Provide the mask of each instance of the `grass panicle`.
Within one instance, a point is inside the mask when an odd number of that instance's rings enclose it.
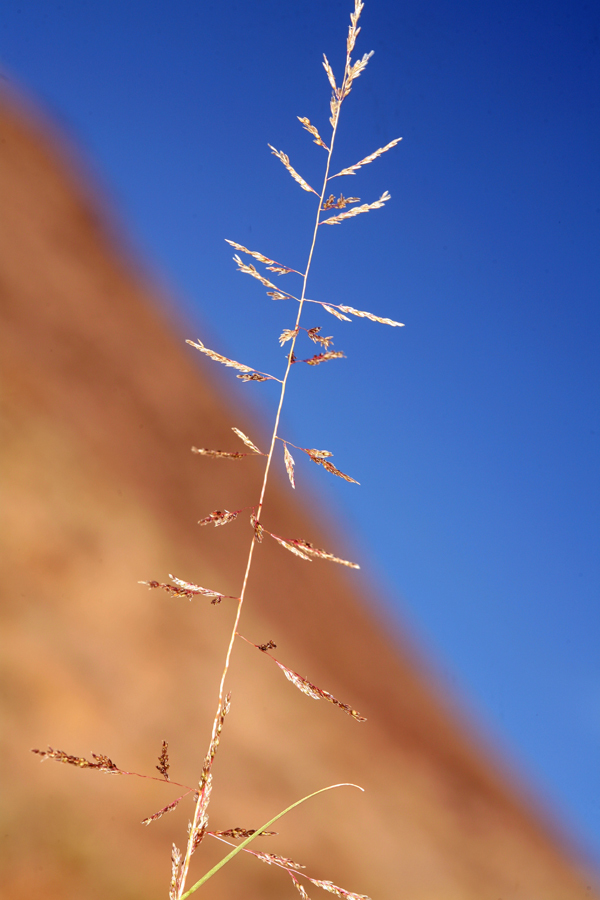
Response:
[[[209,810],[213,784],[213,766],[230,706],[230,694],[226,689],[233,651],[238,637],[271,658],[288,681],[309,698],[328,701],[358,722],[366,721],[352,706],[341,701],[280,661],[270,651],[277,647],[273,640],[256,645],[240,634],[239,627],[254,556],[266,536],[303,561],[322,560],[358,570],[359,564],[342,558],[303,539],[283,537],[267,529],[263,523],[264,497],[278,440],[283,446],[283,463],[292,488],[296,487],[296,464],[290,446],[309,457],[313,463],[346,482],[359,484],[331,463],[332,452],[294,445],[280,434],[280,420],[290,374],[295,363],[302,362],[316,369],[323,362],[345,359],[345,353],[331,349],[334,336],[322,334],[322,326],[300,324],[306,303],[314,304],[341,322],[352,322],[354,317],[394,327],[402,326],[400,322],[326,299],[311,299],[305,296],[320,225],[337,225],[362,214],[381,208],[391,199],[387,190],[374,202],[360,204],[360,198],[327,193],[331,179],[353,175],[396,146],[401,139],[396,138],[358,162],[329,175],[342,106],[373,55],[366,53],[352,61],[363,3],[355,0],[346,41],[346,60],[339,83],[326,55],[322,60],[331,91],[329,106],[331,134],[326,141],[308,117],[297,117],[318,147],[325,151],[321,191],[316,191],[293,167],[287,154],[268,145],[299,186],[318,200],[304,269],[296,269],[233,241],[226,242],[237,251],[233,258],[239,271],[259,281],[272,299],[296,304],[287,327],[280,333],[279,342],[285,353],[282,377],[275,377],[209,349],[200,339],[186,343],[213,361],[236,370],[241,381],[276,381],[280,386],[268,451],[264,451],[238,427],[231,428],[245,450],[225,450],[191,447],[194,454],[214,460],[237,460],[257,456],[265,460],[259,495],[254,506],[234,510],[216,509],[198,521],[200,525],[221,526],[235,521],[243,511],[248,511],[252,531],[239,594],[235,597],[170,575],[170,582],[151,580],[139,582],[151,589],[161,589],[173,598],[208,599],[215,605],[226,599],[236,603],[221,673],[211,734],[196,787],[171,781],[168,743],[163,741],[156,768],[160,776],[122,771],[108,756],[93,753],[89,759],[51,748],[32,751],[43,759],[110,774],[133,775],[183,789],[183,793],[142,821],[147,826],[178,808],[184,799],[195,798],[184,850],[172,844],[169,900],[185,900],[241,852],[249,853],[259,861],[285,870],[303,900],[310,900],[304,881],[343,900],[368,900],[367,896],[347,891],[332,882],[307,876],[299,863],[275,853],[248,849],[255,839],[276,834],[268,829],[293,809],[320,794],[347,784],[328,785],[295,801],[259,828],[225,828],[209,830]],[[198,880],[188,887],[191,861],[207,835],[230,846],[229,852]],[[278,287],[252,263],[243,262],[240,253],[250,257],[276,276],[293,275],[301,277],[301,287],[293,294]],[[296,353],[297,344],[307,339],[320,350],[305,358]]]

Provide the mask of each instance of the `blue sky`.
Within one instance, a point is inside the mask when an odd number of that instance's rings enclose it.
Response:
[[[338,189],[370,202],[389,189],[393,200],[383,209],[321,231],[308,295],[405,321],[404,330],[356,320],[351,326],[312,311],[306,325],[322,325],[349,359],[295,371],[283,431],[295,443],[334,450],[337,465],[362,482],[360,489],[299,465],[298,480],[321,498],[328,515],[337,516],[365,567],[384,588],[394,613],[418,640],[438,673],[587,855],[600,865],[599,443],[598,312],[600,204],[600,14],[596,4],[575,1],[484,4],[466,0],[372,0],[366,4],[357,50],[376,52],[343,108],[336,158],[339,169],[401,135],[401,145],[353,177],[338,180]],[[0,61],[5,76],[28,90],[78,143],[139,258],[173,292],[190,335],[266,371],[281,372],[282,356],[275,337],[291,323],[291,310],[266,298],[260,284],[236,272],[225,236],[302,269],[315,205],[268,151],[267,142],[286,152],[308,181],[320,181],[324,154],[302,130],[295,116],[306,116],[327,133],[329,89],[320,61],[324,51],[339,72],[350,8],[347,0],[302,3],[170,0],[42,0],[5,0],[0,17]],[[268,421],[275,395],[270,386],[232,381],[231,391]]]

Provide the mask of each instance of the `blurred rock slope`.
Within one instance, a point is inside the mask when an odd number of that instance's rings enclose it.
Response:
[[[68,900],[166,898],[171,840],[181,842],[190,812],[186,806],[144,829],[139,821],[177,796],[176,788],[134,778],[114,777],[39,761],[28,750],[48,744],[76,754],[107,753],[123,768],[152,774],[163,737],[170,743],[173,780],[195,783],[206,746],[232,606],[173,599],[138,585],[138,579],[165,579],[169,573],[236,594],[251,532],[245,522],[201,531],[195,522],[214,508],[237,509],[255,501],[261,460],[213,461],[190,454],[191,445],[241,450],[231,425],[260,437],[169,323],[152,290],[119,250],[94,198],[56,135],[6,98],[0,104],[0,312],[2,527],[2,814],[2,897]],[[241,631],[256,642],[275,639],[280,659],[369,716],[362,726],[328,704],[315,702],[294,689],[269,660],[244,643],[237,647],[231,682],[233,701],[215,768],[212,827],[255,826],[296,798],[329,782],[358,781],[367,793],[345,790],[319,798],[291,815],[261,848],[306,862],[308,873],[381,900],[572,900],[591,897],[584,873],[505,781],[461,722],[447,710],[407,649],[393,644],[362,595],[366,584],[324,562],[308,564],[265,543],[258,554]],[[242,854],[202,890],[209,897],[254,900],[296,895],[286,875]],[[305,536],[344,555],[342,538],[323,535],[306,510],[291,508],[288,487],[274,482],[267,496],[268,518],[278,533]],[[202,867],[224,852],[207,840]]]

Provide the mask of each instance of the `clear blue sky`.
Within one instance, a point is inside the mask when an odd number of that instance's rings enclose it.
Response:
[[[338,466],[363,482],[359,489],[302,466],[297,480],[318,490],[328,511],[338,515],[367,571],[376,573],[397,613],[488,735],[513,761],[582,848],[600,865],[600,663],[598,454],[600,427],[598,393],[600,169],[600,8],[579,0],[510,0],[502,5],[462,0],[371,0],[366,6],[357,50],[376,52],[344,108],[336,160],[341,168],[401,134],[402,144],[353,178],[339,179],[339,189],[370,202],[388,188],[393,198],[386,208],[322,232],[308,295],[373,311],[407,323],[401,331],[361,321],[348,326],[315,311],[307,325],[323,325],[349,359],[296,372],[284,429],[293,442],[333,450]],[[192,336],[261,369],[282,371],[276,336],[292,316],[265,296],[260,285],[235,271],[225,236],[302,269],[314,204],[268,151],[267,142],[286,151],[308,180],[319,181],[323,155],[294,118],[305,115],[327,132],[329,89],[319,60],[324,51],[339,71],[350,7],[348,0],[302,3],[170,0],[3,0],[0,53],[4,74],[27,88],[76,140],[111,199],[137,251],[175,292]],[[269,409],[274,397],[271,386],[232,381],[232,391]]]

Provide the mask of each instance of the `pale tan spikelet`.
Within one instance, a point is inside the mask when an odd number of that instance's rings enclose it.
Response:
[[[180,892],[180,877],[181,873],[180,869],[182,860],[182,853],[173,842],[172,849],[172,854],[171,858],[172,862],[172,870],[169,894],[169,900],[177,900]]]
[[[363,166],[370,163],[399,143],[402,139],[401,137],[390,142],[384,147],[380,148],[354,165],[344,169],[334,175],[330,176],[328,180],[345,175],[352,175]]]
[[[321,450],[310,448],[301,448],[306,453],[312,457],[327,458],[333,456],[333,453],[329,451]]]
[[[190,826],[190,831],[189,835],[191,847],[191,851],[190,855],[192,855],[202,841],[207,831],[208,821],[207,810],[210,800],[212,788],[212,776],[209,771],[202,783],[201,790],[200,802],[195,812],[194,821]]]
[[[379,199],[370,204],[363,204],[359,207],[355,207],[336,216],[331,217],[320,222],[319,225],[328,224],[332,225],[337,224],[344,220],[369,211],[375,209],[383,207],[388,200],[391,199],[391,196],[386,190]]]
[[[286,470],[291,484],[292,488],[295,488],[294,467],[295,463],[286,443],[284,443],[284,458]]]
[[[233,258],[238,266],[238,271],[248,274],[260,281],[265,286],[277,290],[277,287],[271,282],[259,273],[255,266],[251,264],[246,265],[236,253]]]
[[[360,484],[359,482],[342,472],[327,460],[315,455],[309,454],[311,460],[325,468],[329,472],[351,483]]]
[[[280,379],[277,379],[272,376],[265,375],[261,373],[255,371],[250,373],[245,373],[235,376],[239,379],[245,382],[254,381],[259,382],[263,382],[269,380],[275,380],[280,381]]]
[[[289,299],[291,295],[282,294],[281,292],[277,291],[271,291],[267,292],[268,297],[269,295],[272,299],[276,300],[285,299]]]
[[[305,117],[297,117],[305,129],[312,135],[314,139],[314,143],[328,150],[329,148],[323,141],[316,127],[312,125],[309,119]]]
[[[330,106],[331,116],[329,121],[333,129],[335,126],[339,112],[340,106],[340,100],[338,99],[336,94],[333,94],[330,100]]]
[[[341,305],[339,308],[345,312],[350,313],[358,317],[363,317],[375,322],[388,325],[394,327],[404,327],[404,324],[387,318],[378,317],[371,313],[357,310],[349,306]]]
[[[234,368],[245,373],[251,373],[255,371],[253,368],[230,359],[208,348],[198,339],[198,343],[188,339],[186,343],[192,346],[213,360],[219,362],[225,366]]]
[[[228,523],[236,519],[240,511],[231,512],[227,510],[215,510],[204,518],[198,521],[198,524],[202,526],[213,524],[216,526],[220,526]]]
[[[350,15],[351,21],[351,25],[349,28],[349,32],[347,40],[347,51],[349,55],[354,48],[357,37],[361,29],[357,25],[358,20],[364,7],[364,3],[360,2],[360,0],[355,0],[355,11]]]
[[[303,559],[307,561],[312,561],[310,557],[296,546],[296,542],[289,542],[282,538],[274,534],[269,533],[279,544],[292,553]]]
[[[264,455],[259,449],[242,431],[235,427],[232,427],[233,432],[242,440],[244,444],[257,454]]]
[[[302,540],[294,540],[289,542],[291,543],[302,551],[310,556],[334,562],[351,568],[358,569],[361,567],[357,564],[337,557],[327,551],[315,547],[309,542]]]
[[[274,854],[262,852],[254,852],[255,857],[268,864],[274,864],[289,869],[297,869],[295,870],[306,868],[305,866],[298,863],[291,859],[279,856]]]
[[[298,328],[293,329],[284,329],[279,338],[280,346],[283,346],[287,341],[291,340],[297,336],[299,332]]]
[[[225,239],[227,243],[236,249],[249,255],[255,258],[266,265],[272,271],[278,272],[280,274],[290,273],[303,274],[296,270],[285,266],[265,256],[259,252],[252,251],[234,241]]]
[[[362,895],[347,891],[329,881],[308,878],[312,883],[326,891],[331,892],[342,900],[371,900],[367,895]]]
[[[254,538],[258,543],[262,543],[265,529],[263,527],[258,521],[255,515],[253,513],[250,517],[250,522],[254,530]]]
[[[329,351],[324,353],[318,354],[309,359],[301,360],[311,366],[315,366],[323,362],[335,359],[346,358],[344,353],[340,351]]]
[[[348,70],[344,85],[342,100],[351,92],[353,81],[358,78],[368,63],[369,59],[374,55],[374,50],[368,53],[365,53],[361,59],[356,61]]]
[[[204,448],[198,448],[194,446],[191,449],[193,453],[214,458],[237,459],[244,458],[250,454],[236,452],[229,452]]]
[[[335,80],[334,74],[330,64],[325,54],[323,54],[323,66],[327,74],[328,79],[333,91],[337,95],[338,89]]]
[[[321,303],[322,307],[328,312],[333,315],[337,318],[343,321],[353,321],[348,317],[341,313],[334,307],[324,303]]]
[[[141,824],[146,825],[146,826],[162,817],[164,815],[174,810],[178,805],[182,798],[181,797],[159,810],[155,813],[141,821]]]
[[[298,688],[301,692],[314,699],[325,699],[340,708],[357,721],[361,722],[367,719],[362,716],[349,705],[337,700],[333,695],[311,683],[310,681],[287,667],[277,660],[273,658],[288,680]]]
[[[304,887],[294,875],[292,871],[287,870],[291,877],[294,884],[302,899],[303,900],[310,900],[310,898]]]
[[[293,178],[305,191],[313,193],[318,196],[317,192],[307,183],[291,165],[288,156],[284,152],[276,150],[272,145],[268,144],[272,152],[283,164]]]

